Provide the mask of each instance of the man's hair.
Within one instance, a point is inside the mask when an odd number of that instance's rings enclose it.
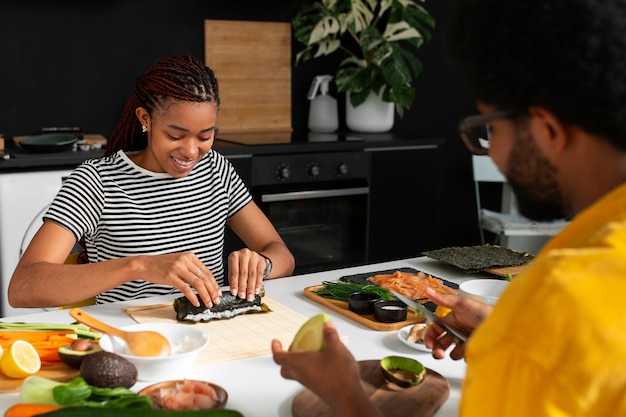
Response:
[[[542,106],[555,113],[563,123],[576,125],[589,133],[600,136],[622,150],[626,150],[626,1],[620,0],[457,0],[457,9],[448,37],[451,57],[464,68],[470,90],[475,99],[503,110],[510,110],[526,113],[531,106]]]

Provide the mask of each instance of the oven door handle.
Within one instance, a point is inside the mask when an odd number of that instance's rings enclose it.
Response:
[[[307,191],[301,191],[261,195],[261,202],[267,202],[290,201],[304,199],[313,199],[320,198],[349,196],[369,194],[369,187],[357,187],[353,188],[323,190]]]

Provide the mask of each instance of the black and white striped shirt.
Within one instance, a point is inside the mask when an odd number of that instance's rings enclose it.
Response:
[[[245,185],[230,163],[218,152],[211,149],[186,178],[175,178],[166,173],[155,173],[139,167],[122,151],[108,157],[88,160],[75,169],[65,182],[44,217],[53,220],[69,230],[79,239],[84,235],[89,262],[97,262],[129,256],[144,254],[152,255],[192,251],[210,269],[220,286],[224,285],[224,266],[222,262],[225,222],[252,200]],[[98,295],[98,303],[132,299],[178,292],[175,288],[151,283],[140,280],[134,280]]]

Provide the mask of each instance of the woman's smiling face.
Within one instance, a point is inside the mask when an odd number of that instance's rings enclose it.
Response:
[[[197,164],[212,147],[214,139],[217,115],[217,105],[212,102],[195,102],[169,99],[164,107],[156,108],[151,116],[143,107],[137,108],[136,114],[142,124],[148,129],[147,134],[148,144],[145,150],[139,154],[131,156],[135,163],[145,169],[155,172],[167,173],[174,177],[179,178],[187,176]]]

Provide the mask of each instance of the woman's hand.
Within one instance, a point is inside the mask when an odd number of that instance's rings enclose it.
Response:
[[[272,350],[274,361],[281,366],[281,374],[284,378],[296,380],[311,390],[331,407],[337,415],[344,417],[365,415],[373,417],[380,415],[363,389],[361,383],[359,366],[350,352],[341,341],[333,322],[327,322],[324,327],[324,348],[320,351],[295,351],[291,352],[283,350],[281,343],[277,340],[272,340]]]
[[[200,306],[198,296],[206,306],[210,307],[214,304],[219,303],[221,294],[220,288],[211,272],[197,257],[193,252],[186,252],[184,253],[179,253],[149,256],[140,257],[144,260],[144,270],[141,275],[143,280],[159,284],[166,284],[177,288],[196,306]],[[197,290],[197,295],[193,290]]]
[[[428,296],[434,303],[452,309],[442,320],[447,324],[465,334],[470,335],[490,314],[492,310],[492,306],[472,299],[455,295],[445,294],[440,294],[431,289],[426,290]],[[424,337],[424,342],[425,346],[431,349],[433,357],[440,359],[445,358],[445,351],[455,342],[451,336],[446,334],[445,330],[433,322],[428,328]],[[456,360],[464,358],[466,343],[456,345],[450,353],[450,357]]]
[[[228,258],[228,276],[231,294],[235,295],[253,302],[255,294],[259,294],[263,283],[264,275],[267,265],[266,259],[256,251],[245,248],[238,251],[232,252]]]

